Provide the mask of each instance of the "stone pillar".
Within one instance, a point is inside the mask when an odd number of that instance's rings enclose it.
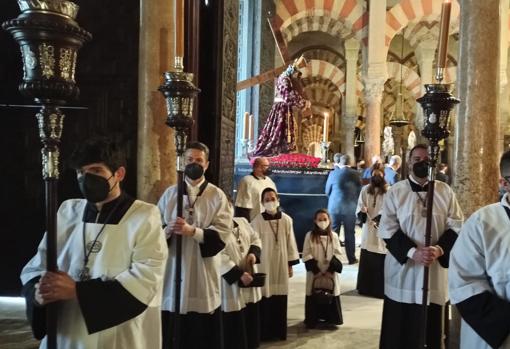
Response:
[[[366,117],[364,158],[369,165],[372,155],[380,155],[381,151],[381,108],[382,94],[387,76],[386,56],[388,48],[385,44],[385,40],[386,16],[381,14],[386,14],[386,0],[369,0],[369,14],[367,60],[366,72],[364,77],[365,91]]]
[[[501,16],[500,27],[500,63],[499,67],[500,71],[500,101],[499,105],[500,109],[500,128],[498,144],[498,153],[501,154],[505,149],[504,138],[507,128],[507,124],[510,114],[509,92],[508,85],[508,77],[507,73],[508,63],[508,21],[506,20],[509,16],[509,0],[501,0],[500,5],[500,12]]]
[[[357,63],[359,54],[360,42],[354,39],[345,40],[346,75],[345,102],[345,110],[343,120],[343,133],[344,137],[342,143],[342,148],[344,153],[349,155],[354,160],[354,133],[355,123],[357,119],[356,110],[357,112],[357,96],[356,92],[357,78]]]
[[[157,89],[162,81],[162,74],[173,68],[174,52],[174,1],[160,0],[142,0],[140,7],[139,81],[138,96],[138,141],[137,164],[137,197],[142,200],[154,203],[158,200],[165,188],[176,182],[176,173],[175,168],[176,156],[172,130],[165,125],[167,112],[163,96]]]
[[[365,95],[364,93],[366,108],[366,120],[365,133],[364,156],[365,162],[370,165],[371,159],[374,155],[381,155],[381,108],[382,96],[384,88],[385,78],[371,80],[365,79]]]
[[[498,200],[498,161],[499,115],[498,111],[499,95],[499,57],[500,35],[499,0],[461,0],[459,52],[459,61],[458,94],[461,101],[456,122],[455,149],[455,161],[453,181],[454,188],[466,218],[480,207]]]
[[[421,95],[425,95],[425,85],[432,83],[434,79],[433,74],[433,63],[437,46],[437,38],[424,40],[417,45],[416,53],[421,77]],[[417,137],[417,143],[424,143],[424,139],[421,135],[421,131],[424,127],[423,109],[419,103],[416,103],[416,114],[414,122],[415,127],[419,132],[415,132]]]

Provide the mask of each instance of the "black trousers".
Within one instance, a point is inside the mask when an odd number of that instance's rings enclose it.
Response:
[[[422,315],[422,306],[418,304],[412,304],[400,303],[392,300],[385,296],[384,298],[383,313],[380,342],[380,349],[419,349],[422,326],[421,321]],[[444,306],[431,303],[428,307],[426,340],[428,349],[441,349],[444,341],[443,334],[443,322]]]
[[[222,325],[222,319],[220,307],[210,314],[205,314],[193,312],[178,315],[175,313],[167,311],[162,311],[162,329],[163,349],[224,349]],[[180,343],[179,347],[174,347],[173,342],[176,316],[180,316]]]

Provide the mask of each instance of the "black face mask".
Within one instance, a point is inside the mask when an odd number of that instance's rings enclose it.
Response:
[[[415,163],[413,166],[413,173],[419,178],[424,178],[428,176],[428,171],[429,167],[428,162],[424,161],[422,161]]]
[[[187,165],[186,164],[184,172],[187,177],[192,180],[196,180],[202,177],[204,173],[204,169],[203,168],[200,164],[196,163],[191,163]]]
[[[101,176],[89,173],[85,173],[85,174],[78,178],[78,183],[81,191],[84,197],[90,202],[95,203],[100,202],[105,200],[111,190],[108,180]]]
[[[264,176],[269,176],[273,173],[271,168],[268,168],[263,171]]]

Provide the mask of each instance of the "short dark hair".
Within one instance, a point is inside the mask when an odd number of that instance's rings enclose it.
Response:
[[[188,144],[186,150],[193,149],[201,151],[203,151],[205,155],[206,160],[208,161],[209,159],[209,148],[204,143],[198,142],[192,142]]]
[[[413,153],[416,149],[423,149],[427,151],[428,151],[428,146],[426,144],[420,143],[421,144],[416,144],[409,152],[409,158],[411,158]]]
[[[264,196],[265,194],[269,192],[273,192],[275,193],[277,198],[279,198],[279,196],[276,190],[270,187],[268,187],[264,189],[261,194],[261,202],[263,202]]]
[[[115,136],[108,137],[104,136],[95,136],[84,141],[78,144],[72,153],[69,159],[69,163],[70,167],[76,170],[93,163],[104,163],[113,173],[120,167],[126,165],[126,159],[125,154],[120,145],[120,139]]]
[[[510,150],[509,150],[505,152],[504,152],[500,160],[500,172],[501,176],[505,175],[506,173],[510,172]]]

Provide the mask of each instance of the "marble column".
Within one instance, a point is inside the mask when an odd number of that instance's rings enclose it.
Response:
[[[381,108],[382,96],[384,88],[385,78],[381,78],[379,79],[365,79],[365,91],[364,91],[366,115],[365,137],[364,152],[364,159],[367,164],[371,164],[371,158],[375,155],[381,155]]]
[[[368,42],[365,74],[363,80],[365,87],[364,95],[365,99],[366,122],[365,133],[364,156],[366,162],[370,165],[370,160],[373,155],[380,155],[381,151],[381,103],[384,84],[387,79],[387,68],[386,59],[388,48],[385,43],[386,23],[386,16],[381,14],[386,14],[386,0],[369,0],[368,29]]]
[[[349,155],[354,160],[354,131],[357,118],[356,114],[358,101],[356,92],[357,78],[357,66],[360,44],[358,40],[354,39],[345,40],[346,77],[345,100],[345,110],[342,122],[343,135],[342,146],[344,153]]]
[[[164,97],[157,89],[162,82],[162,74],[173,68],[174,52],[174,1],[160,0],[142,0],[140,7],[140,42],[139,47],[138,132],[137,173],[137,197],[142,200],[155,203],[167,187],[176,182],[176,173],[175,168],[176,156],[172,130],[164,124],[167,116]]]
[[[490,203],[497,201],[498,197],[499,158],[498,149],[499,125],[499,57],[500,36],[499,0],[460,0],[460,6],[461,10],[460,21],[458,94],[461,101],[456,122],[455,149],[455,162],[453,180],[453,186],[466,218],[479,208]]]

